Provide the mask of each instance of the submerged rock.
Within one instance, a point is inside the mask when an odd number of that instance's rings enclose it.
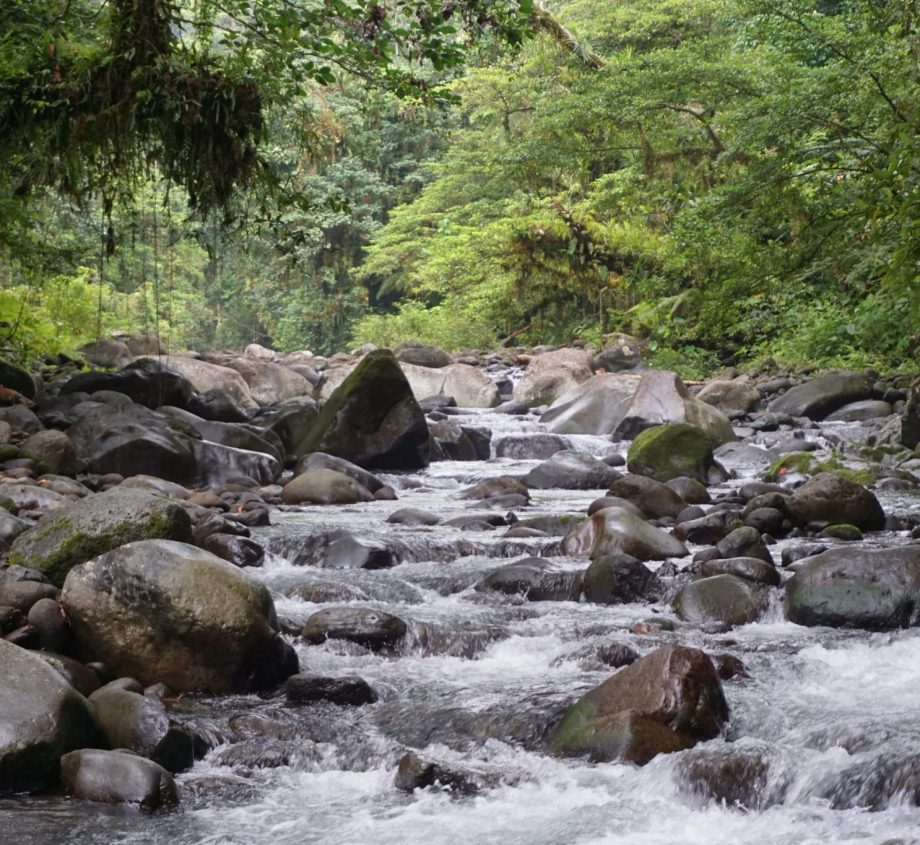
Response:
[[[681,588],[673,602],[673,609],[681,620],[696,624],[715,623],[732,626],[745,624],[755,621],[765,610],[767,603],[767,594],[764,587],[731,574],[719,574],[693,581]]]

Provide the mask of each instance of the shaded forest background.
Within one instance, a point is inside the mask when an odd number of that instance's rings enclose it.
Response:
[[[646,337],[653,362],[695,377],[726,364],[915,368],[920,347],[920,13],[916,0],[565,0],[543,8],[524,3],[265,2],[255,18],[247,2],[117,2],[12,0],[0,12],[0,341],[18,357],[67,351],[114,330],[157,332],[173,348],[240,347],[254,340],[282,351],[308,348],[323,355],[368,341],[386,345],[413,338],[452,349],[601,340],[606,333],[624,331]]]

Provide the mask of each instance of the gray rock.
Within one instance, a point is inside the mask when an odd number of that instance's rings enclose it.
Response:
[[[300,674],[289,677],[285,684],[285,695],[288,703],[297,705],[325,701],[340,705],[356,706],[375,703],[378,699],[378,695],[365,680],[359,677],[327,677]]]
[[[668,486],[653,479],[633,474],[627,474],[614,481],[610,486],[608,494],[625,499],[631,502],[646,514],[648,518],[655,519],[666,517],[677,517],[686,506],[686,502]]]
[[[699,570],[701,576],[705,578],[725,574],[732,575],[751,582],[771,586],[779,586],[781,578],[776,567],[758,558],[744,557],[717,559],[702,563]]]
[[[721,557],[726,559],[733,558],[747,557],[758,558],[773,566],[774,561],[759,532],[750,526],[742,526],[733,530],[717,543],[717,549]]]
[[[717,623],[725,625],[742,625],[755,621],[765,610],[767,602],[766,590],[761,586],[730,574],[721,574],[693,581],[681,588],[673,602],[673,609],[682,620],[695,624]]]
[[[146,685],[161,682],[178,692],[197,691],[217,693],[255,691],[273,687],[298,670],[296,657],[280,636],[273,603],[265,586],[249,579],[236,567],[204,551],[185,544],[162,540],[148,540],[128,544],[70,570],[60,598],[71,624],[78,655],[102,661],[120,674],[136,678]]]
[[[825,417],[826,421],[842,421],[849,422],[870,420],[889,416],[894,412],[890,403],[884,401],[868,399],[847,404]]]
[[[885,514],[876,497],[866,488],[835,473],[819,473],[796,490],[788,503],[789,512],[793,519],[802,525],[824,521],[834,524],[849,524],[865,530],[882,530],[885,522]]]
[[[152,761],[123,751],[106,751],[85,749],[67,754],[61,759],[61,779],[67,793],[77,799],[112,804],[132,804],[150,812],[176,806],[179,802],[179,795],[174,779],[165,769]]]
[[[21,456],[32,460],[37,470],[42,473],[50,473],[74,476],[77,470],[77,459],[74,445],[68,436],[60,431],[50,429],[34,433],[20,445]]]
[[[708,383],[697,393],[696,398],[719,409],[724,413],[730,413],[735,411],[748,412],[761,400],[761,392],[745,378],[741,377],[729,380],[716,380]]]
[[[522,480],[530,489],[573,489],[586,490],[607,488],[621,477],[621,473],[589,454],[566,450],[557,453],[533,469]]]
[[[774,413],[817,420],[821,420],[831,413],[849,403],[870,398],[872,391],[872,380],[864,374],[852,372],[833,372],[811,380],[792,388],[769,404],[769,411]]]
[[[511,435],[503,437],[495,441],[495,454],[497,458],[509,458],[517,460],[544,460],[550,458],[556,453],[570,448],[568,440],[558,435],[538,434],[525,435]]]
[[[538,355],[531,359],[523,376],[515,386],[512,395],[512,399],[526,402],[530,406],[545,404],[553,401],[592,377],[591,358],[584,350],[565,348]]]
[[[789,621],[808,626],[824,625],[833,627],[887,630],[920,625],[920,544],[882,549],[870,549],[854,547],[835,547],[812,557],[801,564],[786,587],[786,614]]]
[[[192,395],[192,384],[171,366],[163,366],[157,360],[148,358],[137,361],[115,373],[89,372],[76,375],[62,385],[61,392],[65,394],[85,392],[92,394],[98,391],[107,391],[122,394],[137,404],[151,408],[167,405],[186,407]]]
[[[95,745],[100,739],[91,706],[66,680],[39,656],[0,639],[0,711],[3,715],[3,729],[0,733],[0,791],[30,791],[51,785],[57,781],[60,756],[73,749]]]
[[[349,504],[372,501],[374,497],[369,490],[349,476],[329,469],[316,468],[308,470],[290,481],[283,489],[281,497],[286,504]]]
[[[625,415],[635,395],[641,379],[639,375],[623,373],[605,373],[592,376],[569,392],[559,397],[541,417],[541,422],[548,424],[552,432],[563,434],[593,434],[597,435],[612,434]]]
[[[688,554],[686,547],[672,536],[648,524],[622,508],[613,507],[598,511],[570,532],[563,541],[563,551],[570,556],[589,556],[592,560],[605,556],[620,554],[629,555],[641,561],[662,560],[672,557],[682,557]]]
[[[582,573],[557,569],[550,561],[540,558],[529,557],[511,563],[492,571],[477,582],[475,589],[480,592],[497,592],[509,595],[519,595],[530,601],[577,601],[582,589]]]
[[[397,617],[381,611],[359,608],[335,607],[321,610],[309,617],[302,631],[304,641],[313,644],[320,644],[328,639],[341,639],[350,641],[374,650],[378,650],[394,645],[405,636],[407,629],[406,623]]]

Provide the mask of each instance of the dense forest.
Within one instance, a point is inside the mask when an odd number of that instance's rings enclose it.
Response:
[[[113,330],[154,331],[173,348],[238,347],[255,340],[282,351],[308,348],[323,355],[369,341],[382,345],[412,338],[456,349],[601,340],[617,330],[645,337],[652,363],[700,376],[722,365],[915,366],[920,344],[920,10],[912,0],[568,0],[543,6],[514,2],[225,0],[11,0],[0,11],[0,344],[19,357],[68,351]]]

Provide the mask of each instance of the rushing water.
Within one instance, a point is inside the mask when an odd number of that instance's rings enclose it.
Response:
[[[873,634],[802,628],[784,621],[778,600],[763,621],[719,635],[687,627],[637,635],[635,623],[666,615],[667,606],[604,606],[571,602],[526,602],[473,590],[478,578],[517,556],[557,553],[557,539],[506,539],[503,532],[393,526],[384,521],[397,507],[421,507],[447,517],[487,510],[455,495],[464,486],[492,475],[525,472],[534,462],[492,461],[485,463],[438,463],[425,473],[387,478],[399,492],[399,501],[338,508],[302,508],[280,512],[259,537],[274,553],[258,576],[275,592],[279,616],[292,630],[320,606],[296,598],[298,585],[331,581],[362,590],[356,605],[382,608],[408,621],[410,631],[397,654],[379,655],[339,642],[297,647],[303,671],[325,675],[360,675],[375,688],[381,701],[368,707],[286,706],[283,697],[239,697],[179,701],[175,712],[211,741],[212,751],[179,779],[184,801],[176,812],[153,816],[50,797],[0,801],[3,840],[20,845],[55,843],[169,843],[173,845],[303,845],[309,843],[592,845],[854,843],[920,843],[920,631]],[[681,753],[657,757],[646,766],[553,759],[541,751],[544,734],[569,704],[612,672],[598,657],[598,647],[617,642],[644,653],[663,643],[680,642],[741,657],[751,677],[724,683],[733,718],[725,737]],[[740,807],[706,797],[686,778],[686,761],[729,748],[767,762],[762,779]],[[303,564],[310,538],[343,529],[398,549],[402,562],[388,570],[329,570]],[[489,786],[472,798],[429,790],[408,795],[393,788],[396,762],[409,747],[478,775]],[[517,515],[580,513],[601,491],[534,491],[534,502]],[[473,421],[499,435],[540,430],[535,420],[480,413]],[[603,438],[578,437],[572,446],[599,456],[623,448]],[[919,505],[915,496],[884,497],[885,510],[905,514]],[[586,562],[554,557],[561,568],[582,569]],[[750,454],[734,468],[753,475]]]

